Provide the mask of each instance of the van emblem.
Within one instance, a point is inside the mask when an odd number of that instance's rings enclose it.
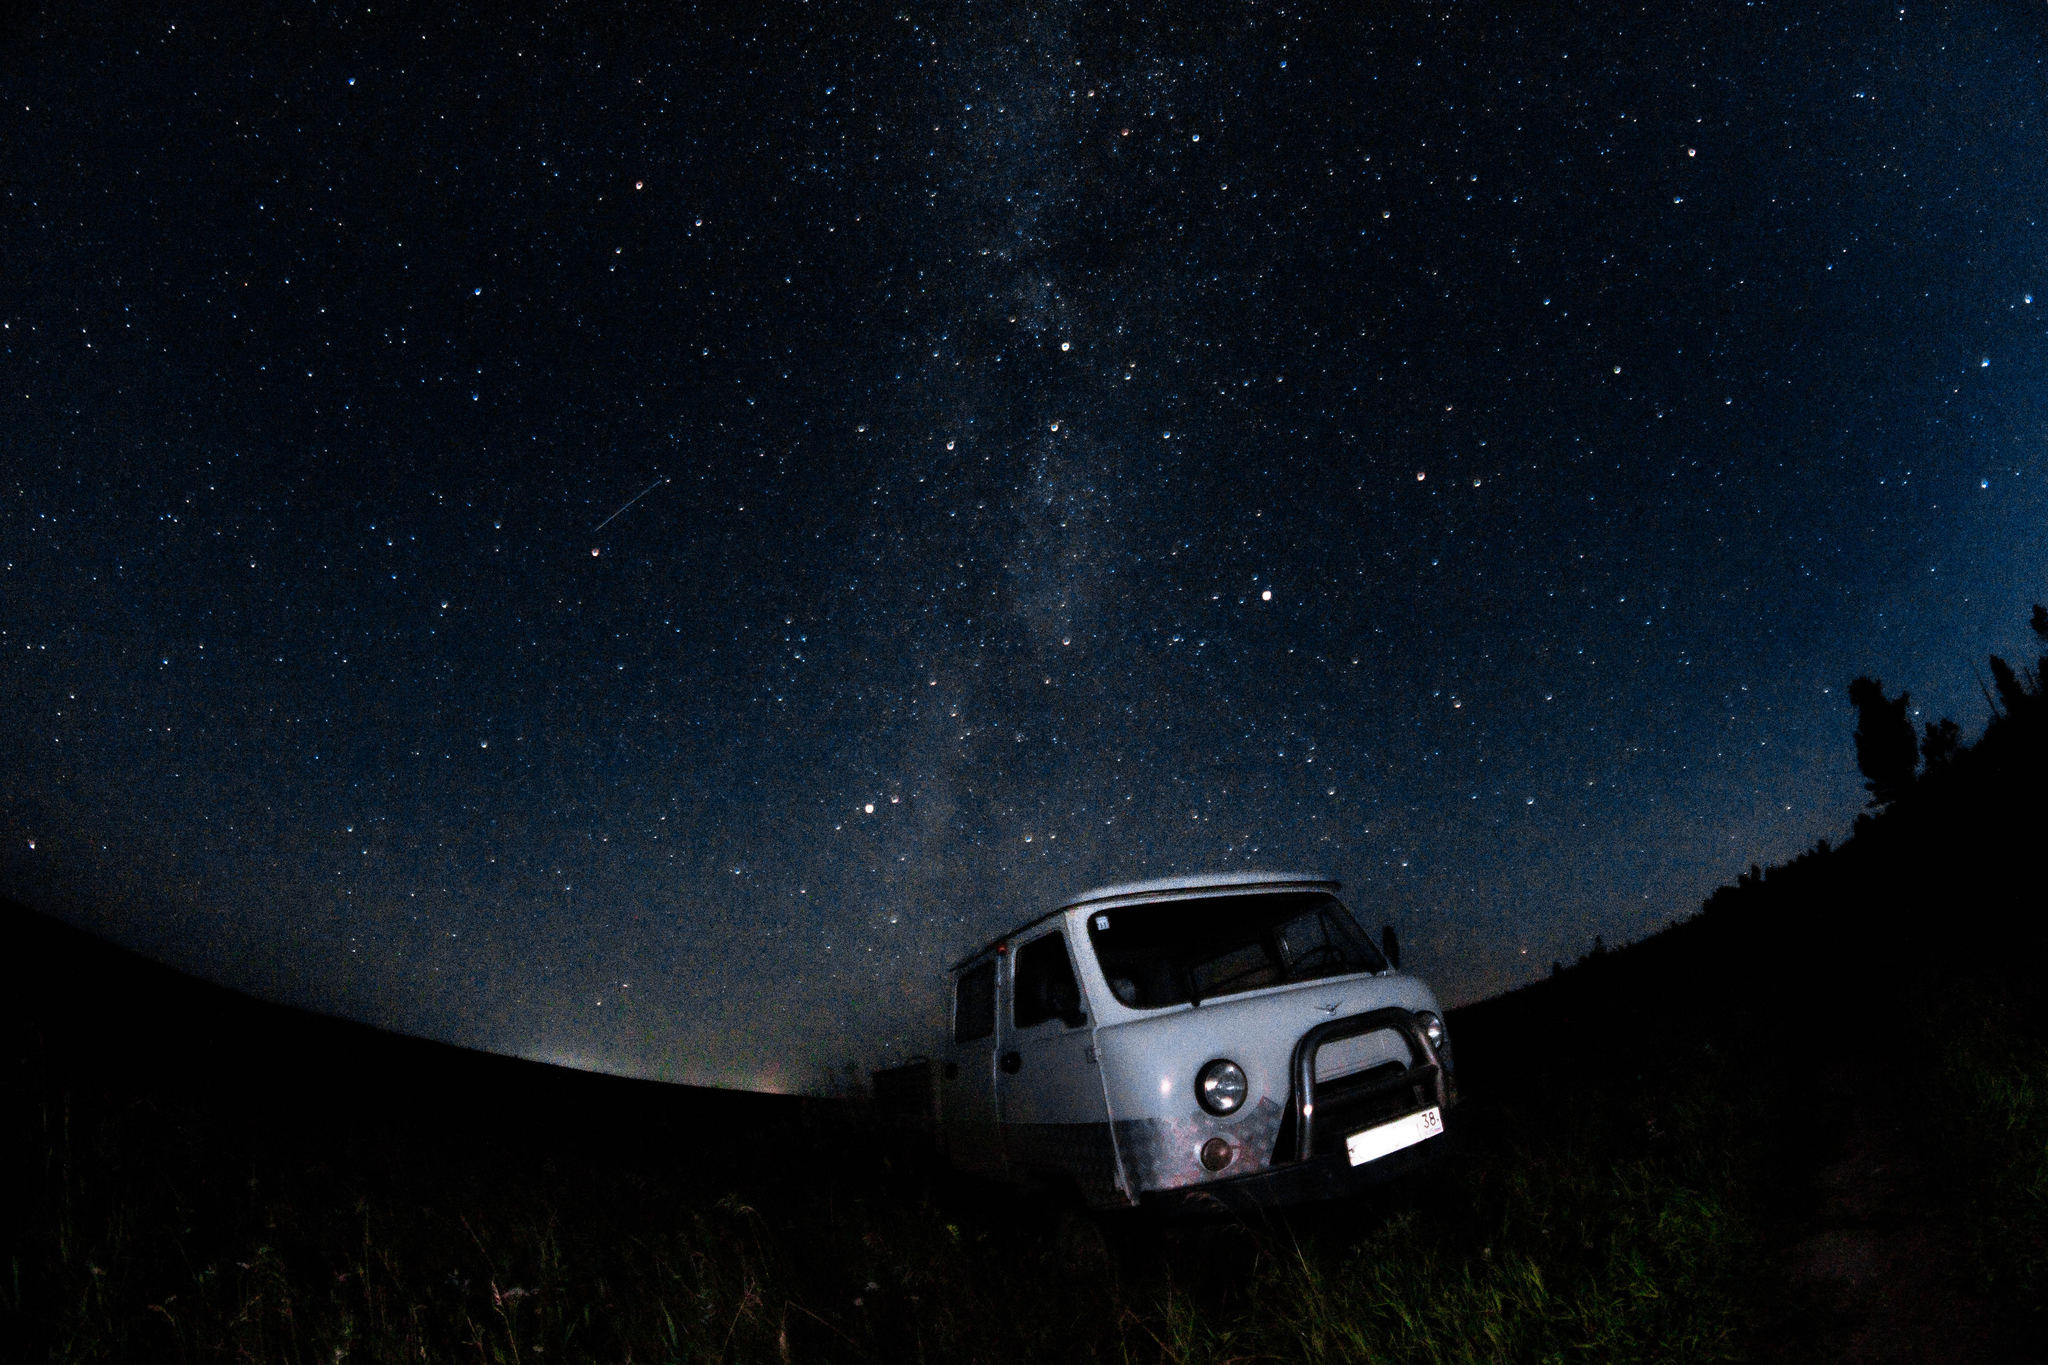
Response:
[[[1341,1000],[1327,1005],[1322,1005],[1318,1007],[1327,1015],[1332,1015],[1345,1003]]]

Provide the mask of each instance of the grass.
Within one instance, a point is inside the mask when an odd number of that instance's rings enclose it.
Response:
[[[1171,1362],[1705,1362],[1755,1358],[1787,1324],[1772,1251],[1800,1210],[1837,1120],[1813,1083],[1810,1060],[1842,1055],[1859,1033],[1751,1010],[1638,1012],[1630,1000],[1663,996],[1620,967],[1604,967],[1496,1014],[1455,1019],[1468,1102],[1452,1116],[1460,1154],[1440,1180],[1383,1198],[1248,1222],[1160,1226],[1055,1213],[1044,1197],[953,1177],[906,1145],[823,1103],[734,1118],[670,1099],[667,1088],[552,1080],[496,1060],[435,1055],[412,1087],[384,1083],[388,1062],[369,1058],[348,1078],[349,1043],[195,1071],[176,1062],[185,1052],[231,1054],[243,1025],[130,1065],[125,1027],[85,1044],[19,1027],[4,1100],[14,1191],[0,1327],[16,1358],[59,1361],[476,1362]],[[1903,1102],[1944,1118],[1953,1204],[1973,1230],[1971,1274],[2003,1305],[2015,1334],[2038,1333],[2048,1253],[2048,1036],[2021,985],[2000,993],[1929,992],[1979,1003],[1884,1031],[1925,1040],[1918,1054],[1880,1059]]]
[[[1274,1359],[1326,1362],[1716,1361],[1740,1358],[1754,1226],[1719,1190],[1682,1184],[1653,1160],[1571,1171],[1561,1181],[1519,1173],[1506,1180],[1500,1208],[1449,1233],[1417,1210],[1399,1214],[1347,1249],[1335,1251],[1282,1238],[1265,1259],[1242,1307],[1224,1315],[1203,1310],[1183,1291],[1168,1295],[1150,1320],[1133,1319],[1165,1359],[1180,1362]],[[1492,1229],[1474,1255],[1469,1232],[1489,1220]]]
[[[289,1123],[249,1128],[205,1105],[46,1093],[24,1117],[40,1156],[4,1305],[12,1340],[41,1342],[51,1360],[476,1361],[1345,1361],[1720,1360],[1741,1358],[1759,1227],[1745,1173],[1760,1154],[1716,1096],[1726,1068],[1703,1061],[1638,1092],[1497,1112],[1449,1178],[1385,1207],[1348,1206],[1283,1221],[1155,1229],[1109,1226],[1108,1246],[1090,1224],[997,1189],[952,1180],[864,1135],[855,1162],[831,1161],[850,1139],[829,1123],[781,1138],[792,1168],[829,1174],[692,1178],[675,1159],[608,1159],[604,1146],[506,1143],[459,1133],[437,1159],[396,1171],[360,1159],[363,1127],[343,1139]]]
[[[1972,1232],[1973,1277],[2008,1309],[2017,1330],[2038,1341],[2048,1318],[2048,1040],[2008,1005],[1974,1018],[1945,1052],[1944,1112],[1955,1117],[1944,1136],[1961,1144],[1952,1184],[1959,1213]]]

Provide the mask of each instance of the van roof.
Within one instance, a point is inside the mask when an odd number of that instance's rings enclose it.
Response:
[[[1249,871],[1194,874],[1107,885],[1083,892],[981,946],[948,969],[954,972],[982,958],[997,946],[1050,919],[1080,907],[1116,903],[1138,903],[1169,898],[1186,893],[1219,890],[1322,890],[1334,894],[1343,885],[1336,879],[1319,873]]]

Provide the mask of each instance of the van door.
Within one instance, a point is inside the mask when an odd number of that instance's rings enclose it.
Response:
[[[966,1171],[1000,1178],[1005,1172],[1004,1150],[998,1120],[996,1068],[998,993],[998,959],[991,957],[960,970],[954,977],[953,1027],[941,1067],[941,1113],[947,1152],[954,1166]]]
[[[998,1103],[1007,1159],[1013,1175],[1034,1171],[1063,1173],[1083,1181],[1084,1188],[1114,1179],[1115,1163],[1092,1029],[1063,932],[1057,926],[1014,945],[1009,986],[1000,1019],[1000,1052],[997,1071]]]

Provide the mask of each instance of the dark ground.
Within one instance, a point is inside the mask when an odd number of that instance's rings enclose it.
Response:
[[[1606,1151],[1656,1154],[1669,1126],[1734,1134],[1741,1200],[1757,1214],[1748,1310],[1732,1354],[1771,1361],[2020,1361],[2040,1325],[2043,1166],[2025,1088],[2048,1028],[2033,965],[2041,960],[2039,734],[2010,725],[1845,843],[1739,879],[1692,919],[1632,947],[1593,955],[1538,985],[1452,1013],[1462,1092],[1452,1126],[1466,1167],[1509,1172],[1548,1130],[1599,1132]],[[145,961],[8,902],[0,912],[0,1003],[7,1032],[9,1168],[43,1174],[15,1239],[12,1342],[47,1336],[36,1246],[79,1233],[65,1192],[95,1184],[125,1189],[123,1282],[106,1296],[164,1313],[193,1246],[229,1243],[253,1226],[300,1266],[344,1244],[372,1206],[446,1212],[408,1256],[454,1267],[489,1263],[489,1250],[461,1213],[516,1195],[524,1207],[573,1211],[604,1237],[652,1246],[689,1192],[780,1232],[778,1275],[795,1285],[844,1281],[849,1257],[873,1259],[877,1284],[916,1228],[889,1224],[890,1210],[915,1206],[982,1265],[945,1292],[1010,1335],[1111,1310],[1085,1281],[1157,1282],[1225,1298],[1276,1238],[1349,1240],[1405,1208],[1431,1213],[1432,1186],[1400,1191],[1375,1205],[1314,1209],[1263,1227],[1108,1225],[1105,1237],[1025,1194],[949,1177],[913,1142],[868,1124],[859,1104],[690,1089],[579,1073],[405,1038],[252,1000]],[[1005,1302],[1002,1267],[1030,1263],[1083,1271],[1072,1303]],[[116,1346],[54,1339],[20,1357],[123,1358]],[[1984,1090],[1985,1058],[2019,1057],[1998,1094]],[[815,1313],[823,1355],[854,1339]],[[446,1293],[472,1294],[467,1272],[453,1269]]]
[[[959,1221],[1042,1223],[1016,1196],[926,1170],[916,1150],[861,1128],[857,1108],[835,1101],[733,1094],[594,1076],[407,1039],[266,1004],[175,974],[9,904],[4,917],[7,1010],[17,1101],[34,1091],[62,1097],[44,1123],[146,1129],[164,1171],[252,1172],[275,1169],[282,1152],[302,1168],[297,1199],[328,1185],[338,1214],[365,1196],[455,1205],[509,1179],[559,1205],[616,1204],[615,1225],[628,1234],[649,1172],[701,1171],[705,1186],[749,1191],[750,1199],[873,1198],[879,1190],[973,1206]],[[1588,961],[1540,987],[1453,1014],[1467,1101],[1454,1125],[1469,1149],[1500,1148],[1555,1105],[1587,1101],[1656,1107],[1649,1097],[1703,1053],[1768,1061],[1736,1064],[1730,1099],[1775,1110],[1766,1254],[1772,1285],[1749,1345],[1762,1360],[1851,1362],[2022,1360],[1992,1295],[1970,1280],[1973,1262],[1934,1106],[1941,1100],[1925,1042],[1897,1041],[1931,1016],[1908,1003],[1885,1024],[1877,982],[1959,991],[1916,970],[1842,981],[1788,1010],[1793,981],[1756,980],[1751,940],[1701,923],[1694,929]],[[1155,1273],[1227,1281],[1242,1272],[1251,1244],[1209,1224],[1139,1230],[1117,1223],[1107,1245],[1061,1230],[1059,1253],[1082,1261],[1115,1252]],[[1292,1221],[1300,1237],[1430,1198],[1425,1190],[1366,1212],[1349,1205],[1308,1211]],[[182,1209],[237,1202],[243,1190],[181,1190]],[[164,1146],[233,1147],[239,1160],[179,1160]]]

